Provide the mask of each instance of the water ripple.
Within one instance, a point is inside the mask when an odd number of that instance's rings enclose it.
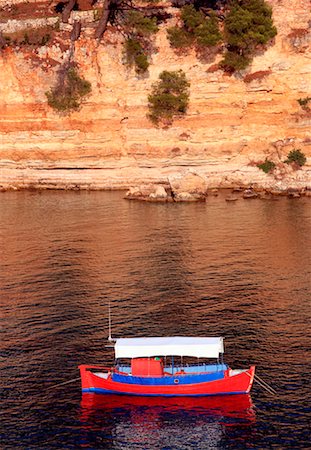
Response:
[[[0,197],[0,224],[1,236],[0,282],[1,330],[0,350],[1,398],[1,444],[3,449],[75,449],[79,448],[130,449],[183,449],[308,448],[310,412],[309,392],[310,352],[311,234],[311,211],[309,199],[290,200],[281,198],[278,202],[239,202],[228,204],[223,197],[211,198],[205,203],[189,205],[141,204],[124,201],[120,193],[49,192],[41,193],[7,193]],[[108,333],[107,302],[111,302],[114,336],[221,335],[225,337],[227,360],[232,366],[258,365],[258,373],[277,390],[278,396],[272,397],[255,385],[247,404],[222,400],[221,404],[214,404],[213,400],[169,401],[138,403],[132,399],[129,403],[103,399],[97,404],[81,398],[79,382],[49,390],[52,385],[78,376],[77,365],[81,363],[97,363],[112,361],[113,355],[104,345]]]

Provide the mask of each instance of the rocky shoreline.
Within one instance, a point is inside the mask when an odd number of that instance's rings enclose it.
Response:
[[[217,196],[221,193],[225,192],[225,200],[228,202],[234,202],[240,199],[251,199],[272,200],[279,196],[285,196],[289,198],[311,197],[311,189],[298,190],[294,189],[290,189],[286,191],[255,190],[252,188],[247,189],[237,188],[231,190],[225,189],[215,189],[209,190],[203,195],[199,197],[195,197],[189,193],[184,193],[176,199],[171,191],[161,186],[157,186],[148,196],[146,193],[147,186],[142,186],[144,187],[131,189],[127,192],[124,198],[130,200],[136,200],[150,202],[188,202],[207,201],[209,196]]]
[[[208,196],[215,195],[221,190],[227,189],[231,193],[227,196],[226,201],[235,201],[239,198],[249,199],[258,198],[266,199],[273,196],[286,195],[291,198],[311,197],[311,167],[307,166],[298,169],[288,164],[279,165],[271,174],[266,174],[261,170],[253,166],[213,165],[200,162],[194,167],[171,166],[152,161],[147,161],[139,167],[123,162],[114,161],[104,167],[55,167],[41,166],[34,164],[23,167],[0,167],[0,192],[27,190],[86,190],[90,191],[107,190],[121,190],[126,191],[125,198],[131,200],[137,200],[153,202],[186,202],[205,201]]]
[[[169,177],[168,182],[164,185],[148,184],[132,187],[126,193],[125,198],[129,200],[135,200],[153,202],[191,202],[206,201],[209,196],[218,196],[221,187],[211,189],[208,184],[207,180],[195,173],[188,172],[174,177]],[[269,187],[258,186],[232,186],[228,193],[228,186],[227,189],[227,194],[225,198],[226,201],[236,201],[240,198],[247,199],[270,199],[276,196],[286,196],[290,198],[311,197],[311,184],[307,183],[304,187],[300,186],[277,185]]]

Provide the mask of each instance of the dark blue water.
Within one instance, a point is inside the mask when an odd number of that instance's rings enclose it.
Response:
[[[222,196],[209,198],[206,204],[152,204],[127,202],[119,193],[18,192],[1,194],[0,199],[0,237],[1,373],[1,449],[274,449],[310,449],[310,385],[311,203],[309,198],[293,199],[283,198],[277,201],[249,200],[227,203]],[[250,398],[245,396],[220,399],[123,399],[81,395],[79,381],[53,388],[54,384],[79,377],[77,366],[82,363],[105,363],[113,360],[111,351],[104,346],[108,334],[107,309],[108,299],[112,304],[113,332],[114,337],[180,335],[203,336],[224,335],[226,345],[226,361],[234,368],[243,368],[256,363],[258,373],[277,390],[277,396],[270,395],[255,384]]]

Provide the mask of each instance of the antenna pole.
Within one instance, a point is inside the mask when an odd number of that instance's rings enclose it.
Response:
[[[108,324],[109,332],[108,341],[113,341],[112,337],[111,336],[111,314],[110,299],[108,301]]]

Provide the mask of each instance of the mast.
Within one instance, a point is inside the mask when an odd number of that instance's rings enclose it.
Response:
[[[110,299],[108,301],[108,328],[109,332],[108,341],[111,342],[113,341],[111,334],[111,314]]]

